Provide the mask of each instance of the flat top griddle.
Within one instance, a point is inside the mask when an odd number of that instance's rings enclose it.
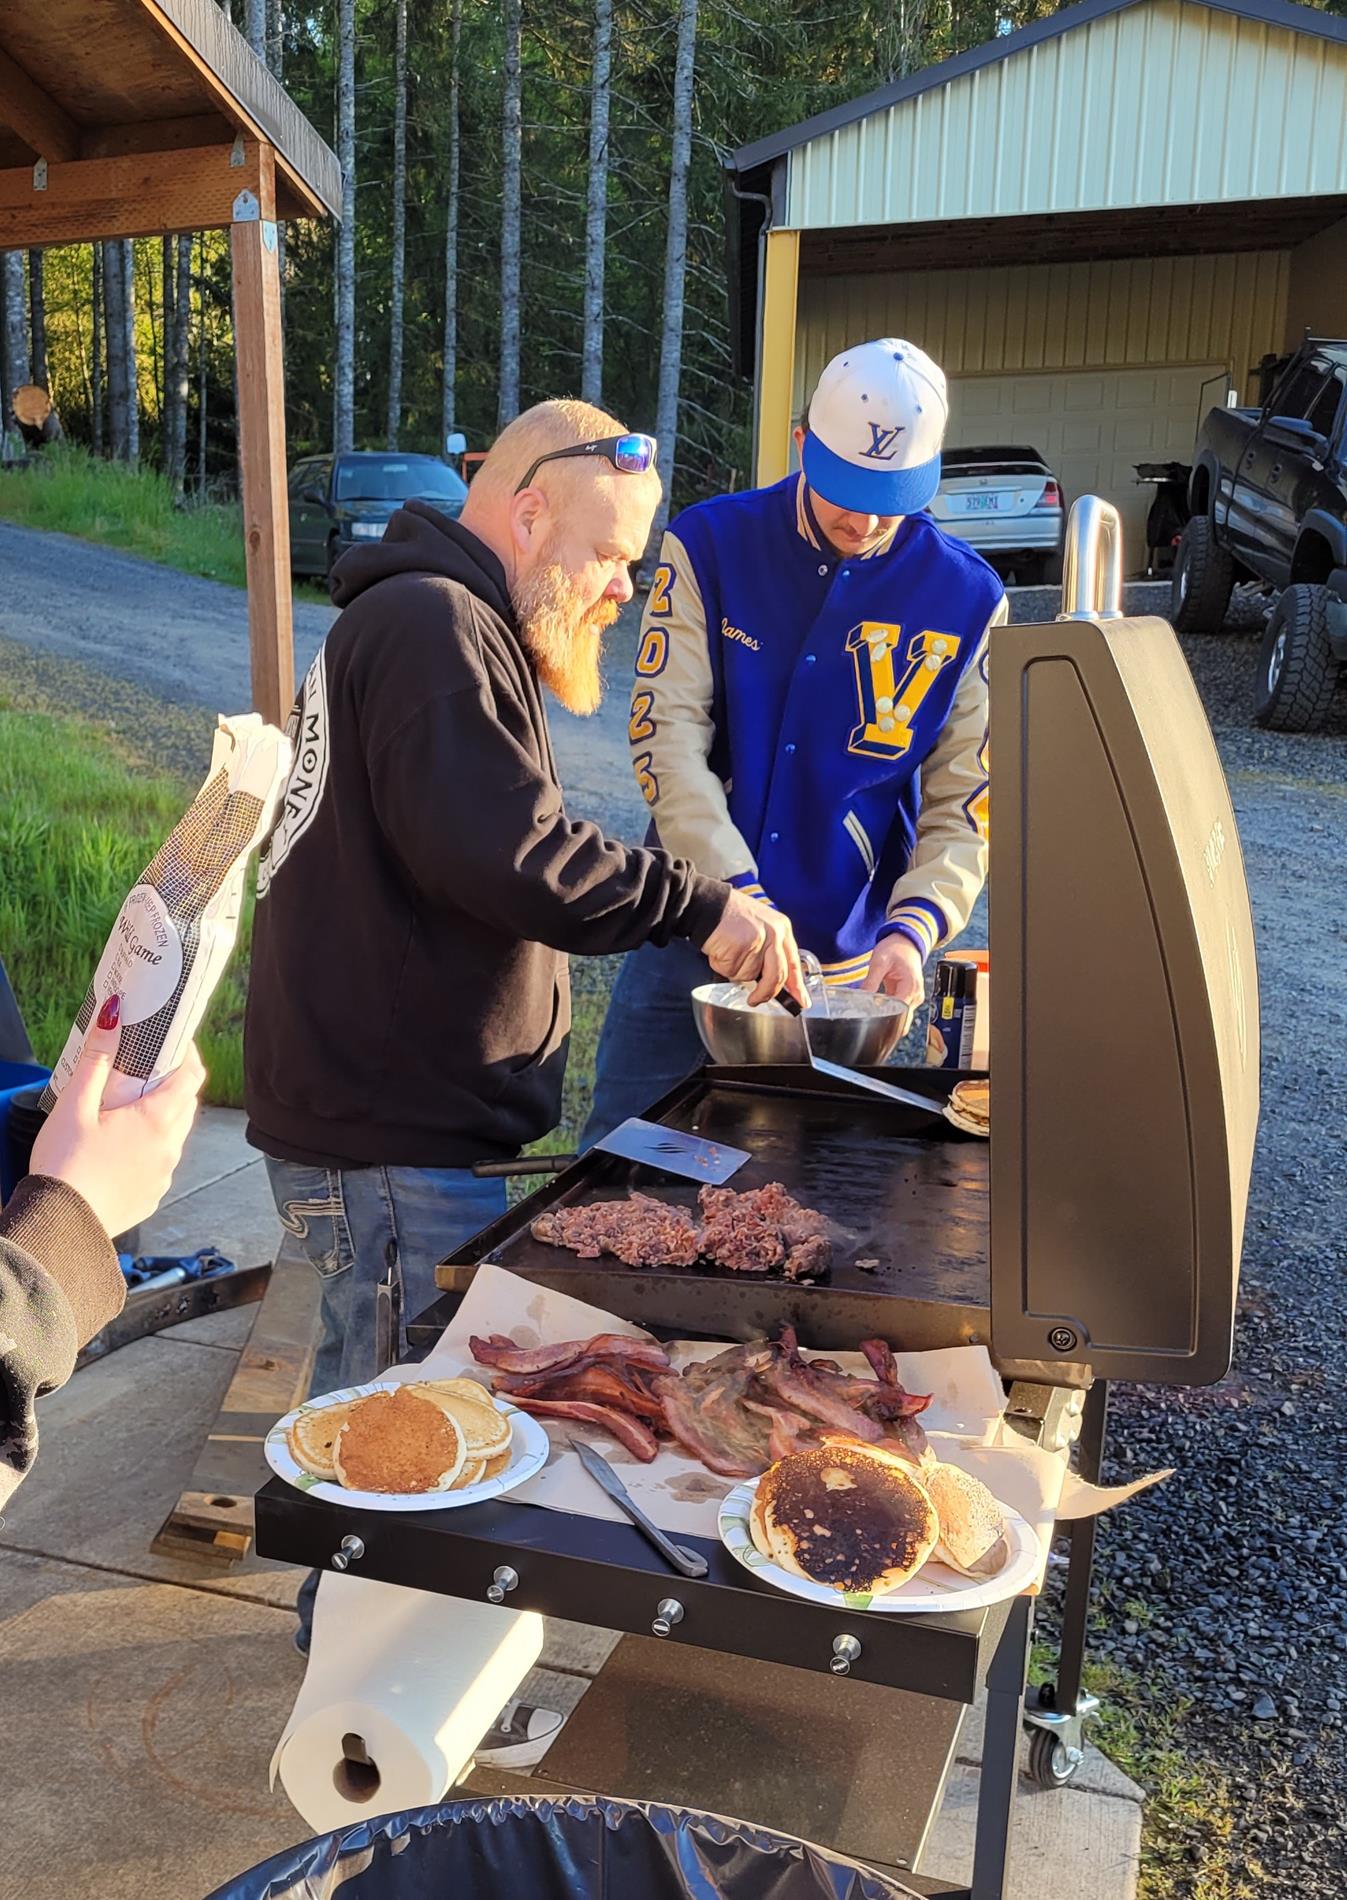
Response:
[[[797,1067],[702,1070],[649,1112],[649,1119],[749,1151],[752,1157],[727,1185],[741,1191],[780,1181],[802,1204],[825,1215],[833,1228],[834,1260],[828,1281],[807,1285],[715,1267],[633,1269],[610,1257],[588,1260],[534,1239],[529,1226],[539,1213],[563,1205],[621,1199],[633,1188],[678,1206],[696,1207],[697,1184],[593,1150],[449,1257],[436,1274],[445,1292],[463,1293],[483,1260],[620,1313],[634,1322],[745,1339],[793,1322],[807,1345],[853,1347],[868,1329],[911,1349],[984,1335],[989,1292],[988,1144],[944,1122]],[[941,1101],[961,1075],[952,1071],[892,1070],[876,1072]]]

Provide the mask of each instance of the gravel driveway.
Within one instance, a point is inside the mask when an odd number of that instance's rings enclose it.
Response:
[[[1184,1394],[1125,1388],[1115,1396],[1111,1468],[1117,1475],[1173,1464],[1176,1478],[1102,1527],[1098,1629],[1092,1651],[1139,1682],[1143,1732],[1163,1727],[1174,1752],[1168,1775],[1192,1770],[1196,1815],[1153,1837],[1147,1890],[1199,1900],[1303,1896],[1338,1900],[1347,1864],[1344,1710],[1347,1705],[1347,1379],[1347,1173],[1342,1158],[1347,1112],[1347,944],[1343,927],[1347,825],[1347,704],[1340,698],[1331,731],[1311,738],[1261,733],[1248,718],[1257,636],[1229,635],[1185,644],[1231,783],[1256,911],[1263,1011],[1263,1117],[1250,1205],[1234,1374],[1218,1388]],[[247,704],[246,621],[239,592],[72,541],[0,524],[0,683],[12,693],[64,694],[71,705],[120,727],[180,771],[200,771],[208,709]],[[614,633],[609,703],[593,721],[557,718],[556,742],[571,807],[629,838],[640,834],[643,813],[626,765],[624,691],[634,634],[630,614]],[[297,614],[298,665],[305,664],[329,616],[308,605]],[[1166,589],[1135,591],[1132,609],[1162,610]],[[1052,611],[1051,595],[1020,599],[1016,617]]]

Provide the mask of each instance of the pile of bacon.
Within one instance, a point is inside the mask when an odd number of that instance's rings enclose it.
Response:
[[[931,1398],[907,1393],[899,1383],[892,1351],[881,1339],[861,1342],[875,1378],[848,1374],[828,1358],[803,1358],[793,1329],[785,1328],[779,1338],[737,1346],[676,1372],[663,1349],[652,1341],[611,1334],[535,1348],[519,1347],[506,1335],[470,1339],[474,1359],[493,1370],[492,1388],[526,1411],[594,1426],[611,1435],[643,1462],[655,1459],[660,1437],[670,1438],[713,1473],[734,1479],[757,1475],[781,1458],[834,1434],[887,1445],[918,1461],[927,1439],[917,1419]]]
[[[791,1281],[813,1281],[825,1277],[831,1267],[832,1249],[825,1217],[797,1203],[781,1184],[741,1192],[707,1185],[699,1191],[700,1223],[690,1210],[635,1191],[626,1199],[557,1208],[539,1215],[530,1226],[535,1240],[568,1249],[584,1259],[610,1254],[631,1267],[690,1267],[701,1261],[739,1273],[779,1273]]]

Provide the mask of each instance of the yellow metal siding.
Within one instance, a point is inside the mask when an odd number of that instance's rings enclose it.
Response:
[[[1142,1],[804,144],[790,155],[786,223],[803,229],[1310,195],[1347,191],[1347,47],[1272,28],[1184,0]]]
[[[755,480],[764,486],[782,478],[789,469],[793,418],[794,354],[798,332],[799,234],[789,229],[768,233],[764,274],[757,428],[755,447]]]
[[[830,357],[857,340],[885,334],[906,337],[932,354],[950,375],[1195,363],[1227,363],[1243,387],[1249,369],[1265,352],[1281,348],[1286,325],[1291,253],[1269,252],[955,271],[804,278],[799,285],[793,405],[798,412]]]

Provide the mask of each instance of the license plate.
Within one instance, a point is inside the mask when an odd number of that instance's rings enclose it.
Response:
[[[964,498],[966,512],[993,511],[999,509],[1000,497],[997,493],[969,494]]]

